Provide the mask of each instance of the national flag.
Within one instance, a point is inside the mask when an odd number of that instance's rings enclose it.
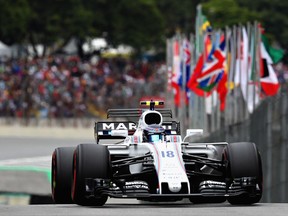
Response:
[[[272,66],[272,60],[267,51],[264,45],[263,40],[261,43],[261,48],[260,55],[261,53],[260,71],[261,79],[260,77],[261,87],[264,93],[268,96],[273,96],[277,94],[280,86],[278,79]]]
[[[188,39],[186,37],[183,41],[183,57],[184,69],[184,73],[181,74],[184,74],[185,72],[185,89],[186,97],[185,101],[186,105],[188,104],[189,100],[189,87],[188,89],[187,84],[190,78],[190,74],[191,60],[191,45]]]
[[[226,96],[228,92],[227,86],[228,84],[228,77],[226,57],[225,52],[226,44],[226,40],[223,34],[220,40],[220,44],[219,49],[224,59],[223,64],[223,74],[221,79],[217,87],[217,92],[219,96],[220,104],[220,111],[224,111],[225,110],[226,102]]]
[[[204,63],[204,58],[203,53],[199,58],[197,62],[196,67],[194,69],[191,77],[187,84],[187,87],[191,90],[196,94],[199,96],[205,96],[205,92],[204,90],[199,88],[197,80],[200,75],[201,74]]]
[[[172,86],[174,93],[174,102],[177,107],[181,106],[180,105],[181,87],[180,89],[181,74],[181,70],[180,53],[180,49],[178,40],[175,40],[173,43],[173,61],[172,82]]]
[[[224,72],[223,67],[224,58],[220,50],[218,49],[214,50],[214,48],[212,48],[212,50],[208,57],[208,58],[205,63],[201,73],[197,79],[198,85],[198,87],[204,90],[204,91],[208,92],[212,91],[217,84],[218,84],[222,77]]]
[[[242,48],[242,34],[239,27],[237,31],[236,49],[236,58],[235,65],[234,82],[234,86],[239,86],[240,84],[241,65],[240,63],[241,61],[243,49]]]
[[[204,36],[204,47],[205,59],[208,58],[209,53],[211,53],[212,47],[213,49],[211,36],[212,32],[212,25],[211,27],[210,23],[204,15],[204,19],[205,21],[202,26],[202,31],[204,32],[202,32]]]
[[[204,96],[206,91],[206,96],[210,95],[213,90],[217,85],[220,81],[224,73],[224,71],[223,64],[225,59],[221,50],[220,46],[215,51],[215,45],[214,45],[209,55],[204,65],[204,55],[202,54],[199,59],[196,66],[191,78],[188,83],[188,87],[198,95],[200,96]]]
[[[252,113],[256,107],[259,103],[259,86],[257,81],[256,80],[256,63],[255,65],[256,59],[256,45],[255,40],[256,42],[255,35],[256,34],[253,30],[251,33],[250,42],[250,47],[248,59],[248,78],[247,95],[246,102],[249,113]]]
[[[277,94],[280,86],[278,79],[274,70],[272,66],[273,63],[275,63],[280,60],[283,56],[273,57],[275,62],[274,62],[269,54],[269,50],[271,50],[271,48],[264,34],[264,30],[261,26],[261,24],[259,24],[260,32],[261,30],[261,35],[260,54],[260,80],[262,91],[268,96],[273,96]],[[273,51],[272,54],[273,56]]]
[[[196,47],[195,47],[197,57],[198,55],[199,57],[205,48],[205,57],[207,56],[211,49],[212,45],[211,41],[211,37],[212,27],[209,21],[205,15],[203,15],[201,6],[200,3],[197,7],[196,23],[195,27],[196,37]],[[203,40],[204,42],[204,46],[206,47],[203,47]]]
[[[283,57],[284,55],[284,51],[280,49],[276,49],[269,45],[269,44],[268,40],[264,34],[261,35],[262,41],[264,44],[266,50],[271,58],[271,59],[273,63],[274,64],[278,63]]]
[[[209,31],[210,33],[212,29],[212,28],[210,23],[206,16],[202,15],[202,23],[203,21],[201,28],[202,32],[204,32],[204,33]]]
[[[216,43],[215,42],[213,46],[211,52],[210,52],[202,70],[201,74],[198,76],[197,81],[199,85],[197,86],[207,92],[211,92],[217,85],[221,79],[223,75],[224,71],[224,64],[225,58],[221,49],[221,48],[225,47],[225,40],[223,40],[217,49],[215,49],[216,45]]]
[[[244,26],[241,30],[242,32],[241,50],[240,63],[240,84],[243,97],[246,102],[247,102],[247,93],[248,75],[248,67],[249,49],[249,44],[247,32]]]
[[[209,72],[213,71],[217,66],[217,62],[214,61],[215,46],[212,46],[212,42],[211,37],[212,28],[210,23],[206,17],[202,13],[200,5],[197,9],[198,30],[196,27],[196,32],[199,34],[196,34],[196,43],[198,43],[199,50],[201,54],[198,59],[198,61],[190,79],[187,84],[188,87],[199,96],[210,96],[210,88],[214,88],[213,83],[221,77],[214,76],[213,79],[209,79],[207,76]],[[204,41],[204,49],[201,49],[201,37]]]

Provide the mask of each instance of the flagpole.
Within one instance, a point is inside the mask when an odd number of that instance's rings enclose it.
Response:
[[[254,23],[255,41],[255,70],[254,83],[255,81],[253,96],[253,109],[257,108],[256,107],[256,96],[258,93],[258,97],[259,95],[259,91],[261,87],[260,82],[260,66],[259,68],[260,61],[259,57],[260,39],[260,32],[258,26],[258,21],[255,21]],[[258,103],[260,103],[260,98],[259,96],[258,99]]]
[[[172,82],[174,94],[174,100],[175,116],[178,120],[179,116],[179,106],[181,105],[179,101],[180,100],[178,84],[178,79],[180,67],[180,62],[179,64],[180,59],[179,52],[179,35],[178,33],[173,37],[172,42],[173,62],[172,66],[173,64]]]
[[[238,26],[235,25],[234,27],[235,35],[235,55],[236,59],[234,69],[235,69],[234,80],[234,88],[233,92],[234,96],[234,107],[235,111],[234,120],[234,124],[238,122],[239,116],[239,110],[237,102],[238,100],[238,85],[240,84],[236,82],[236,78],[237,78],[239,83],[239,72],[240,68],[239,67],[239,40]],[[238,74],[237,73],[238,70]],[[237,77],[238,76],[238,79]]]
[[[240,92],[241,102],[240,108],[241,110],[240,114],[241,114],[240,118],[240,122],[244,120],[245,119],[244,114],[245,116],[244,111],[245,107],[244,92],[242,91],[243,79],[242,75],[243,71],[242,63],[243,61],[243,39],[242,26],[243,25],[239,24],[239,34],[241,39],[240,40],[240,65],[239,63],[240,71],[240,90],[239,88]]]
[[[259,86],[258,85],[258,80],[259,66],[257,62],[257,58],[258,42],[259,33],[258,35],[257,21],[255,21],[253,25],[254,40],[253,55],[253,62],[254,66],[253,80],[252,79],[253,85],[253,113],[256,108],[259,102],[260,96],[259,98],[258,90]]]
[[[226,85],[227,91],[226,99],[226,103],[224,112],[221,112],[221,122],[220,127],[224,126],[225,127],[227,126],[231,115],[230,97],[230,90],[229,86],[230,80],[229,81],[230,72],[231,54],[232,53],[229,53],[230,48],[231,32],[227,25],[225,28],[225,37],[226,43],[225,52],[226,60],[226,64],[227,72],[226,70],[227,76],[227,81]]]
[[[232,38],[233,44],[234,46],[232,50],[231,48],[231,61],[233,62],[233,66],[231,66],[231,72],[232,72],[229,76],[233,84],[233,88],[230,94],[231,99],[232,111],[231,122],[229,123],[234,124],[236,123],[237,106],[236,108],[236,93],[235,95],[236,88],[235,79],[236,73],[237,49],[237,28],[234,24],[232,31]],[[233,52],[233,56],[232,58],[232,54]]]
[[[209,133],[207,123],[206,125],[207,119],[206,109],[207,109],[205,101],[206,101],[206,92],[204,92],[204,96],[203,98],[199,98],[200,104],[199,103],[200,116],[199,114],[200,119],[199,120],[201,125],[201,129],[202,127],[206,133]],[[207,31],[206,30],[203,34],[202,24],[203,26],[203,16],[202,14],[201,21],[202,21],[200,27],[201,27],[200,32],[201,30],[201,40],[199,44],[201,44],[201,47],[199,55],[199,57],[202,52],[203,54],[203,65],[205,64],[206,56],[207,55],[205,47],[205,40],[207,35]],[[202,7],[200,7],[201,11],[201,15],[202,13]]]
[[[186,129],[188,128],[187,122],[186,109],[186,61],[184,50],[184,45],[186,37],[186,36],[182,34],[180,39],[181,43],[180,53],[182,65],[182,77],[181,94],[181,117],[182,121],[184,124],[183,133],[181,134],[184,134]]]
[[[250,41],[251,43],[251,26],[250,22],[247,22],[247,32],[248,46],[248,50],[247,50],[248,52],[247,65],[245,72],[247,77],[246,90],[246,109],[244,110],[245,112],[245,119],[249,118],[250,113],[249,109],[250,97],[249,93],[250,93],[248,89],[249,89],[249,81],[250,79],[249,74],[250,76],[249,71],[249,67],[247,66],[251,66],[249,64],[250,45],[251,47]],[[251,57],[250,57],[251,60],[253,58]]]
[[[176,39],[178,42],[178,48],[180,65],[177,66],[180,66],[180,74],[181,72],[181,59],[182,61],[181,57],[182,53],[181,54],[182,50],[181,36],[179,32],[179,30],[176,35]],[[180,96],[179,101],[180,99],[179,104],[179,105],[177,109],[177,119],[180,119],[182,122],[182,95],[181,93],[182,87],[180,87],[180,93],[179,91]],[[178,79],[177,81],[177,86],[178,84]]]
[[[188,116],[189,122],[189,128],[193,128],[193,110],[195,108],[194,105],[194,96],[192,92],[188,88],[189,100]],[[196,60],[194,60],[195,56],[195,47],[194,45],[195,39],[193,34],[190,34],[190,51],[191,55],[190,66],[189,77],[193,76],[192,75],[192,69],[193,67],[194,69]]]
[[[217,130],[222,128],[226,125],[224,123],[225,121],[225,115],[222,113],[225,113],[225,109],[224,111],[220,111],[220,108],[221,104],[218,99],[217,96],[219,97],[219,93],[216,97],[216,124],[215,126]],[[224,29],[224,33],[221,29],[219,37],[219,43],[218,47],[220,47],[221,41],[222,43],[221,38],[223,34],[225,42],[225,47],[223,51],[225,58],[223,65],[223,74],[222,78],[223,80],[224,76],[228,76],[228,75],[224,73],[228,73],[228,71],[226,71],[227,60],[228,56],[226,52],[227,51],[227,47],[226,32]],[[225,100],[225,106],[226,108],[227,97],[228,91],[227,93],[224,100]],[[227,88],[227,86],[224,86],[224,88]],[[225,85],[228,83],[223,84]],[[225,81],[227,82],[227,80]],[[218,84],[219,86],[219,83]]]
[[[210,115],[208,114],[206,114],[208,115],[206,116],[210,118],[210,133],[214,131],[215,131],[215,127],[216,123],[215,124],[216,117],[215,119],[216,114],[214,108],[214,93],[215,89],[213,90],[212,91],[210,97],[209,95],[210,99],[208,102],[208,103],[210,102],[211,111]],[[212,46],[218,47],[218,32],[213,31],[212,35],[211,33],[211,39],[213,40],[211,40],[213,45]]]
[[[199,58],[202,51],[201,49],[202,45],[201,36],[202,35],[200,27],[201,27],[202,23],[202,11],[201,4],[198,4],[197,7],[196,23],[195,28],[196,47],[195,50],[195,60]],[[194,93],[193,92],[194,99],[195,97],[194,106],[194,118],[192,119],[193,121],[193,128],[198,128],[202,126],[200,126],[201,116],[201,112],[199,108],[200,108],[200,98]]]
[[[251,61],[251,70],[250,79],[253,84],[252,85],[253,88],[252,93],[252,113],[253,113],[256,107],[255,106],[255,93],[256,89],[255,80],[255,65],[254,67],[255,59],[255,49],[257,38],[257,37],[254,24],[251,24],[251,40],[253,36],[254,45],[251,41],[251,45],[252,54]],[[253,73],[254,71],[254,75]]]
[[[224,33],[226,44],[224,52],[225,54],[226,60],[225,58],[224,72],[224,74],[226,70],[227,76],[226,89],[227,89],[225,110],[221,112],[220,113],[220,121],[219,128],[226,128],[224,127],[229,124],[226,123],[229,122],[229,119],[231,115],[230,102],[230,96],[229,98],[230,93],[229,82],[230,69],[231,57],[231,53],[229,56],[230,44],[231,31],[230,28],[227,26],[225,26],[225,30]]]
[[[241,31],[241,24],[239,24],[238,27],[238,52],[239,62],[238,66],[239,74],[239,85],[237,89],[237,96],[240,100],[239,101],[240,104],[236,107],[239,107],[238,112],[239,113],[238,117],[237,122],[239,122],[243,120],[243,97],[241,89],[242,80],[241,75],[242,72],[241,67],[241,60],[242,56],[241,49],[242,36]]]
[[[166,82],[167,86],[166,87],[166,101],[169,102],[168,107],[172,107],[173,104],[171,102],[173,99],[170,94],[172,90],[172,85],[171,81],[172,77],[172,55],[171,50],[172,52],[171,46],[172,44],[171,39],[167,39],[166,42],[166,71],[167,73],[166,80],[167,78]],[[174,108],[173,111],[174,112],[175,112]],[[174,116],[174,113],[173,114]]]
[[[232,123],[233,109],[233,101],[231,95],[232,92],[230,88],[233,76],[233,62],[234,58],[233,41],[233,29],[231,30],[227,25],[225,29],[226,39],[226,54],[227,74],[227,89],[226,104],[226,108],[224,112],[225,113],[222,113],[223,118],[224,126],[227,126],[231,124]]]

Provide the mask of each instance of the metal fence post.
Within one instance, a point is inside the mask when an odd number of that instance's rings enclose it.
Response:
[[[267,142],[266,155],[267,161],[266,168],[267,166],[266,175],[266,183],[268,187],[267,188],[267,202],[271,202],[272,194],[271,192],[272,188],[272,156],[273,158],[272,151],[272,111],[272,104],[270,99],[267,104]]]
[[[283,202],[287,202],[287,194],[286,196],[287,190],[286,183],[287,185],[287,164],[286,166],[287,160],[287,152],[288,146],[287,141],[288,141],[287,137],[287,133],[288,129],[287,126],[288,112],[287,95],[283,95],[281,98],[281,117],[280,115],[281,121],[281,138],[282,136],[281,142],[280,171],[280,184],[282,188],[281,187],[280,201]]]

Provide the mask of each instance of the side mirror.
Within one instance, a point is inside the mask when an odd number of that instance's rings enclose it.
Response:
[[[128,135],[128,130],[111,130],[110,135],[112,136],[116,136],[127,137]]]
[[[203,129],[187,129],[186,131],[186,135],[183,140],[183,142],[184,142],[186,138],[191,137],[197,135],[203,135]]]

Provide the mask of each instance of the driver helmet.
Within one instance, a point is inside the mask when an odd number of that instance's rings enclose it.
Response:
[[[154,124],[147,126],[143,131],[143,141],[146,142],[157,142],[162,140],[165,134],[165,129],[161,126]]]

